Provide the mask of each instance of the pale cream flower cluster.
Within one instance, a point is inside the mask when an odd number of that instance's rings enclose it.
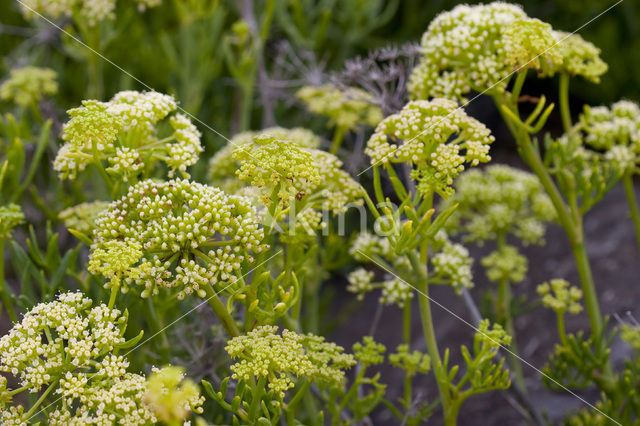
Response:
[[[81,293],[62,293],[52,302],[38,304],[25,314],[21,322],[14,325],[7,335],[0,338],[0,371],[12,374],[31,392],[37,392],[48,386],[56,386],[54,394],[62,398],[63,407],[52,410],[49,414],[49,422],[54,425],[107,424],[144,424],[155,422],[154,414],[142,402],[145,380],[144,376],[126,372],[129,364],[125,358],[111,353],[125,342],[124,333],[127,317],[118,310],[102,305],[92,307],[92,301]],[[24,418],[24,408],[19,405],[4,407],[12,401],[5,399],[6,393],[0,392],[4,396],[0,401],[2,408],[2,424],[25,424],[28,419]],[[3,386],[6,392],[6,379]]]
[[[212,185],[220,188],[230,193],[234,193],[246,186],[237,176],[236,171],[240,166],[240,162],[233,158],[233,151],[240,146],[249,145],[254,143],[254,138],[263,135],[267,135],[279,140],[288,142],[300,147],[312,149],[318,148],[320,144],[320,138],[308,129],[300,128],[294,128],[290,129],[279,127],[273,127],[257,131],[249,131],[240,133],[231,138],[229,143],[216,152],[209,162],[209,181]]]
[[[145,92],[125,91],[117,94],[108,102],[101,102],[93,100],[83,101],[82,106],[68,111],[71,118],[64,126],[62,138],[66,142],[60,149],[54,163],[54,168],[63,179],[75,179],[77,174],[92,164],[105,168],[106,172],[125,181],[131,180],[135,181],[143,172],[147,172],[160,160],[169,167],[169,177],[173,177],[176,171],[188,178],[187,167],[196,163],[203,149],[200,142],[200,133],[187,117],[179,113],[171,114],[176,111],[177,105],[173,97],[155,92]],[[157,129],[160,123],[167,118],[174,133],[161,137]]]
[[[640,154],[640,107],[636,103],[626,100],[622,100],[614,103],[610,107],[602,106],[592,107],[586,106],[578,121],[572,130],[580,134],[587,145],[599,151],[604,151],[604,157],[623,171],[632,171],[636,168]]]
[[[432,97],[445,97],[461,101],[470,91],[497,93],[506,91],[512,72],[534,68],[540,76],[550,76],[557,73],[566,73],[570,75],[580,75],[593,82],[598,82],[600,75],[607,71],[607,65],[599,58],[600,50],[577,35],[554,31],[551,26],[536,19],[529,18],[519,6],[501,2],[494,2],[486,5],[460,5],[449,11],[442,13],[431,22],[421,41],[423,56],[420,62],[414,69],[408,86],[412,99],[428,99]]]
[[[105,201],[94,201],[79,204],[75,206],[64,209],[58,215],[59,219],[62,220],[67,228],[81,232],[86,235],[90,235],[95,227],[95,222],[100,213],[105,210],[109,205],[109,203]]]
[[[203,286],[221,286],[237,280],[241,273],[243,262],[253,262],[253,254],[263,251],[266,247],[262,244],[263,232],[255,209],[247,198],[226,194],[219,189],[186,180],[177,179],[164,182],[144,181],[132,186],[123,198],[114,202],[97,219],[89,265],[90,271],[112,278],[116,276],[125,284],[124,289],[128,289],[133,283],[144,286],[141,296],[146,297],[157,294],[161,288],[179,288],[178,298],[195,292],[201,297],[205,296]]]
[[[370,156],[372,165],[403,162],[411,164],[415,167],[411,175],[418,183],[418,190],[424,193],[436,192],[446,198],[453,194],[452,181],[465,169],[465,165],[476,166],[481,163],[488,162],[491,158],[488,153],[490,144],[495,140],[489,129],[477,120],[469,116],[451,100],[439,98],[431,101],[411,101],[400,112],[386,118],[379,124],[367,143],[366,154]]]
[[[53,69],[28,66],[22,68],[10,70],[9,78],[0,85],[0,99],[14,102],[16,104],[22,106],[27,106],[35,103],[40,100],[43,96],[56,94],[58,90],[58,85],[56,80],[57,74]]]
[[[73,16],[77,11],[78,15],[74,18],[85,20],[91,27],[106,19],[112,20],[115,19],[116,0],[24,0],[19,3],[23,13],[27,18],[34,19],[40,14],[50,18],[57,18],[63,16]],[[143,10],[149,7],[154,7],[160,4],[162,0],[136,0],[139,9]]]
[[[305,377],[309,379],[340,386],[344,378],[344,370],[356,364],[353,355],[345,354],[343,348],[333,343],[325,342],[324,338],[309,334],[300,334],[284,329],[280,335],[276,326],[265,325],[257,327],[245,335],[239,336],[230,340],[225,348],[228,354],[236,360],[231,367],[233,379],[249,382],[253,379],[263,379],[270,390],[275,391],[282,399],[287,390],[295,386],[294,377]]]
[[[488,241],[493,241],[510,233],[525,243],[542,244],[547,223],[555,219],[555,211],[550,200],[536,176],[530,173],[504,165],[491,165],[481,170],[469,170],[459,176],[455,183],[455,194],[451,199],[446,201],[446,205],[459,204],[456,210],[447,223],[448,233],[462,235],[465,240],[481,243]]]
[[[364,124],[373,127],[377,125],[383,118],[381,108],[375,104],[375,99],[371,94],[361,89],[351,87],[343,90],[330,84],[318,86],[306,86],[297,91],[296,96],[306,104],[310,111],[316,114],[323,115],[330,119],[330,124],[343,128],[353,130],[360,124]]]

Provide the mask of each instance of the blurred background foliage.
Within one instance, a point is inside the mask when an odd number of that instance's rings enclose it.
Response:
[[[103,21],[97,28],[93,44],[68,17],[54,21],[71,35],[64,34],[43,19],[24,20],[17,1],[4,1],[0,7],[0,53],[2,57],[0,75],[6,75],[10,69],[26,65],[48,66],[63,74],[57,104],[65,109],[76,105],[89,94],[106,99],[116,92],[128,88],[145,89],[134,77],[157,91],[174,94],[184,108],[224,135],[230,135],[240,130],[275,124],[287,125],[299,119],[300,109],[291,94],[301,85],[324,82],[331,71],[339,71],[347,59],[390,44],[416,43],[434,16],[455,6],[460,1],[382,0],[225,0],[166,0],[159,6],[140,13],[127,2],[119,1],[114,21]],[[581,35],[601,48],[603,57],[610,67],[600,86],[582,82],[572,86],[572,95],[577,101],[593,104],[608,103],[621,98],[640,100],[640,73],[632,71],[640,68],[640,3],[632,1],[624,1],[579,31]],[[578,29],[614,3],[597,0],[571,1],[529,0],[522,3],[528,15],[550,22],[554,28],[569,31]],[[96,57],[70,37],[78,37],[124,69],[126,73]],[[101,76],[101,85],[96,88],[86,70],[93,64]],[[223,141],[214,134],[203,130],[211,151]]]

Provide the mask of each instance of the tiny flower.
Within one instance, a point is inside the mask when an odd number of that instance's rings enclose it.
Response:
[[[107,19],[111,20],[115,19],[116,0],[50,0],[46,1],[36,0],[23,0],[20,4],[23,14],[28,18],[35,18],[40,15],[44,15],[51,18],[58,18],[62,16],[66,16],[77,15],[77,19],[83,20],[90,26],[94,26],[100,22]],[[143,10],[149,7],[154,7],[160,4],[162,0],[136,0],[139,9]]]
[[[554,36],[557,41],[557,48],[562,58],[562,63],[557,70],[573,76],[579,75],[591,82],[596,83],[600,83],[600,76],[607,71],[608,66],[600,57],[600,49],[595,46],[591,43],[586,41],[578,34],[572,34],[560,31],[554,31]]]
[[[362,300],[366,292],[370,291],[374,288],[372,284],[372,281],[374,277],[374,273],[363,268],[358,268],[350,273],[347,278],[349,283],[347,290],[353,293],[356,293],[358,300]]]

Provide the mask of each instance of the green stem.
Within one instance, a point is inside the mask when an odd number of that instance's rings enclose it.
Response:
[[[584,298],[591,326],[593,336],[602,336],[602,317],[600,311],[596,292],[589,261],[584,242],[572,244],[572,249],[576,262],[578,271],[581,281]],[[582,234],[582,227],[580,227],[580,234]]]
[[[365,374],[366,369],[367,368],[363,366],[358,373],[351,386],[340,402],[337,409],[336,414],[333,419],[333,424],[335,425],[339,424],[340,418],[340,414],[345,407],[346,407],[348,403],[356,393],[359,385]]]
[[[253,103],[253,90],[255,78],[254,75],[251,79],[251,83],[246,85],[242,86],[241,91],[241,107],[239,121],[239,131],[242,132],[248,130],[250,122]],[[255,75],[255,72],[251,74]]]
[[[110,311],[114,307],[118,292],[119,292],[121,284],[121,280],[120,276],[118,276],[118,280],[116,284],[112,284],[112,286],[109,300],[108,304],[108,308]]]
[[[407,253],[412,267],[418,278],[416,287],[419,293],[419,302],[421,322],[428,351],[433,363],[433,369],[445,416],[445,424],[456,424],[447,421],[450,402],[450,396],[446,387],[447,377],[443,367],[437,343],[430,306],[428,283],[428,272],[426,264],[421,263],[417,254],[413,251]]]
[[[166,326],[165,328],[164,322],[161,318],[157,313],[151,297],[147,297],[147,313],[146,317],[152,328],[155,335],[160,335],[160,354],[164,363],[168,360],[168,356],[170,352],[170,345],[167,336],[165,332]]]
[[[22,416],[25,422],[29,420],[34,414],[38,408],[46,398],[56,387],[58,383],[59,379],[54,380],[36,402],[32,406],[29,411]]]
[[[335,128],[334,135],[333,134],[332,144],[329,152],[332,154],[336,154],[342,143],[343,138],[345,133],[347,129],[343,126],[339,126]]]
[[[405,302],[403,310],[403,340],[410,350],[411,340],[411,301],[410,299]],[[405,413],[409,410],[412,398],[412,375],[407,370],[405,375],[404,392],[404,403]]]
[[[557,326],[559,335],[561,342],[565,345],[567,344],[566,333],[564,317],[564,311],[558,311],[557,314]]]
[[[569,75],[563,72],[560,77],[559,86],[559,102],[560,110],[564,132],[568,132],[571,128],[572,124],[569,101]]]
[[[295,412],[298,405],[308,391],[310,387],[311,382],[309,380],[303,379],[303,382],[299,389],[294,396],[289,402],[286,406],[286,416],[288,425],[295,425]]]
[[[596,335],[601,335],[602,321],[594,284],[584,242],[580,211],[570,211],[559,190],[544,165],[539,155],[535,150],[529,134],[521,129],[515,129],[513,125],[509,125],[516,140],[521,157],[537,176],[550,199],[558,216],[558,220],[564,229],[570,241],[578,270],[589,316],[592,333]],[[501,112],[501,105],[506,105],[514,109],[499,98],[494,98]],[[504,120],[510,123],[509,118],[502,113]]]
[[[640,214],[636,200],[633,182],[633,176],[631,172],[626,172],[623,177],[623,183],[627,199],[629,206],[629,210],[630,214],[633,224],[635,230],[637,243],[640,247]]]
[[[0,297],[10,319],[13,323],[17,323],[18,319],[15,311],[10,297],[6,287],[7,285],[5,279],[5,261],[4,257],[5,243],[5,239],[0,237]]]
[[[227,311],[225,305],[221,301],[210,285],[206,285],[201,288],[205,291],[207,301],[212,308],[230,337],[236,337],[240,335],[240,332],[235,322],[235,321]]]
[[[505,329],[512,339],[510,344],[508,356],[509,364],[515,375],[515,380],[516,384],[522,391],[526,393],[526,386],[522,366],[520,362],[519,353],[516,342],[516,335],[511,308],[512,296],[510,283],[508,279],[503,278],[498,281],[498,319],[503,325]],[[502,252],[506,246],[506,237],[504,233],[499,233],[497,240],[497,246],[498,252]]]
[[[510,368],[514,371],[516,385],[524,392],[526,392],[526,386],[522,366],[518,354],[519,353],[516,342],[515,329],[512,315],[510,307],[512,296],[509,280],[503,279],[499,280],[499,300],[501,319],[506,331],[512,338],[509,347],[509,351],[508,355]]]
[[[248,411],[249,419],[253,421],[257,421],[257,412],[260,406],[260,402],[264,393],[264,386],[265,388],[267,378],[264,376],[260,376],[256,386],[252,394],[252,399],[251,404]]]

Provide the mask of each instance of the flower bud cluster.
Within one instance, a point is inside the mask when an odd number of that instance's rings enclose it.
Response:
[[[54,163],[54,169],[65,179],[73,179],[89,165],[99,163],[99,167],[107,166],[106,171],[126,181],[136,178],[158,160],[164,161],[169,168],[169,177],[173,177],[176,171],[187,177],[186,169],[197,161],[203,149],[200,143],[200,133],[187,117],[178,113],[171,115],[176,109],[177,105],[173,97],[155,92],[145,92],[125,91],[117,94],[108,102],[101,102],[93,100],[83,101],[82,106],[68,111],[71,118],[64,126],[62,138],[66,142],[59,151]],[[174,133],[161,139],[156,128],[167,116]]]
[[[9,238],[13,229],[14,228],[24,222],[24,214],[19,206],[15,204],[8,204],[10,205],[0,207],[0,238]]]
[[[58,92],[57,75],[55,71],[51,69],[28,66],[21,68],[11,70],[9,78],[0,85],[0,99],[12,102],[20,106],[26,106],[34,104],[44,96],[49,95],[54,95]]]
[[[496,351],[501,346],[509,346],[512,338],[506,332],[501,325],[496,323],[492,327],[488,319],[483,319],[479,324],[475,337],[475,341]]]
[[[640,351],[640,325],[636,324],[634,325],[626,324],[622,324],[620,328],[620,335],[621,339],[630,345],[635,351]]]
[[[440,233],[445,235],[445,240],[440,244],[434,243],[435,254],[430,258],[433,265],[433,275],[435,280],[442,280],[449,283],[453,288],[456,293],[460,293],[463,289],[469,289],[473,287],[472,274],[472,268],[473,260],[470,255],[468,250],[462,245],[457,243],[452,243],[446,236],[442,230]]]
[[[482,259],[481,263],[485,270],[488,278],[493,282],[497,283],[503,280],[514,284],[523,281],[528,270],[528,262],[526,257],[519,253],[516,247],[506,245],[497,250],[493,251]]]
[[[236,175],[248,184],[260,189],[261,198],[265,205],[270,206],[274,201],[285,207],[296,201],[305,208],[290,211],[290,216],[295,216],[296,222],[293,226],[298,230],[303,231],[302,237],[325,226],[320,212],[330,211],[336,214],[344,211],[350,203],[362,203],[360,186],[342,167],[343,163],[334,155],[311,147],[318,144],[318,137],[304,129],[289,130],[278,128],[274,128],[261,135],[255,136],[247,134],[237,138],[238,146],[234,149],[232,158],[229,157],[229,148],[225,147],[210,163],[212,180],[215,184],[220,183],[225,187],[236,193],[244,193],[246,189],[238,179],[224,175],[232,170],[230,165],[237,165]],[[292,138],[285,140],[276,139],[280,135]],[[278,194],[273,193],[278,188]]]
[[[261,188],[269,188],[280,187],[279,198],[287,200],[297,195],[307,181],[316,185],[320,183],[319,171],[315,166],[311,153],[291,143],[279,140],[267,135],[262,135],[254,138],[255,144],[247,144],[239,146],[234,150],[233,158],[240,162],[240,168],[236,171],[239,178],[249,184]]]
[[[362,342],[355,342],[352,347],[355,359],[364,367],[380,364],[384,362],[384,354],[387,348],[383,345],[374,341],[373,337],[369,336],[364,336]]]
[[[471,91],[484,91],[501,92],[506,90],[510,75],[521,67],[538,69],[540,76],[550,76],[556,73],[565,72],[571,75],[581,75],[591,81],[597,81],[607,68],[600,58],[598,49],[578,36],[568,36],[564,33],[554,31],[551,26],[538,20],[529,18],[519,6],[500,2],[495,2],[485,5],[460,5],[449,11],[442,13],[433,20],[423,35],[421,45],[423,52],[422,60],[414,69],[409,82],[409,91],[413,99],[428,99],[432,97],[444,97],[461,100]]]
[[[252,254],[261,252],[265,247],[261,242],[264,236],[256,211],[245,197],[229,196],[219,189],[186,180],[177,179],[164,182],[144,181],[132,186],[123,198],[114,202],[97,218],[90,258],[90,271],[109,277],[115,275],[122,279],[126,290],[133,283],[144,286],[142,297],[157,294],[160,288],[179,288],[178,298],[195,292],[201,297],[205,296],[203,286],[223,285],[228,282],[235,282],[241,274],[242,262],[253,262]]]
[[[578,34],[572,34],[561,31],[554,31],[554,35],[557,41],[557,48],[563,60],[562,65],[558,67],[557,72],[563,72],[573,76],[581,76],[585,79],[593,83],[599,83],[601,76],[608,70],[608,66],[600,57],[600,49],[591,43],[585,40]]]
[[[575,315],[579,314],[583,310],[580,300],[582,297],[582,292],[577,286],[570,286],[569,282],[563,279],[556,278],[537,286],[537,293],[542,296],[542,303],[547,307],[559,313],[568,312]]]
[[[160,369],[154,367],[151,376],[147,378],[146,385],[146,391],[144,397],[144,401],[153,411],[158,420],[168,424],[185,421],[191,411],[202,414],[203,410],[202,405],[205,401],[205,397],[201,396],[197,385],[189,379],[185,379],[184,368],[173,366],[167,366]]]
[[[266,379],[268,388],[279,393],[280,397],[284,397],[284,393],[295,386],[294,377],[303,377],[335,385],[341,384],[344,377],[344,370],[354,365],[356,361],[352,355],[343,353],[343,348],[332,343],[325,342],[324,338],[309,334],[303,335],[284,329],[281,335],[277,333],[278,327],[265,325],[257,327],[245,335],[239,336],[230,340],[225,348],[228,354],[237,361],[230,367],[233,372],[232,378],[248,382],[254,378],[261,378]]]
[[[124,357],[112,354],[113,350],[126,342],[123,336],[127,317],[118,310],[102,305],[92,307],[92,301],[81,293],[61,293],[53,302],[38,304],[25,314],[21,322],[14,325],[7,335],[0,338],[0,371],[12,374],[31,392],[37,392],[46,386],[56,386],[55,392],[63,401],[63,406],[49,413],[49,423],[56,425],[97,423],[95,424],[113,424],[116,419],[123,424],[136,424],[154,422],[155,418],[150,410],[142,402],[145,377],[126,372],[129,364]],[[18,405],[5,410],[3,405],[8,400],[0,400],[3,406],[2,424],[23,424],[28,420],[23,417],[24,409]],[[2,386],[6,388],[6,379]]]
[[[22,12],[26,18],[33,19],[41,15],[51,18],[58,18],[62,16],[70,16],[77,13],[80,15],[75,18],[85,21],[89,26],[93,26],[106,19],[115,20],[116,0],[49,0],[45,1],[39,0],[25,0],[20,2]],[[143,10],[149,7],[154,7],[160,4],[162,0],[136,0],[139,9]]]
[[[506,59],[511,66],[515,69],[522,67],[535,69],[542,75],[550,75],[563,63],[563,59],[559,52],[555,47],[557,41],[552,30],[550,25],[537,19],[517,19],[505,27],[503,31],[503,35],[505,43],[508,48],[506,54]]]
[[[349,88],[342,90],[330,84],[318,86],[306,86],[297,91],[296,96],[305,103],[310,111],[316,114],[325,116],[330,119],[330,123],[338,127],[352,130],[357,128],[358,124],[363,124],[373,127],[377,125],[383,118],[381,108],[375,104],[375,99],[370,93],[358,88]]]
[[[418,190],[424,193],[436,192],[446,198],[453,194],[452,182],[464,169],[466,164],[476,167],[479,163],[490,161],[489,146],[494,140],[488,128],[478,121],[470,117],[452,101],[445,99],[435,99],[431,101],[411,101],[399,113],[389,116],[380,123],[367,143],[366,154],[370,156],[372,165],[403,162],[409,163],[415,166],[411,176],[418,182]]]
[[[419,373],[425,374],[429,372],[431,368],[431,359],[429,355],[416,350],[412,352],[409,351],[409,345],[405,344],[401,344],[396,348],[396,352],[389,355],[389,360],[391,364],[406,371],[408,377],[412,377]]]
[[[308,129],[300,128],[296,128],[288,129],[280,127],[273,127],[258,131],[250,131],[239,133],[230,140],[229,143],[216,152],[209,162],[209,182],[213,185],[233,194],[245,185],[234,174],[241,164],[233,158],[233,152],[237,147],[252,144],[254,143],[254,138],[261,135],[267,135],[281,141],[287,141],[299,147],[314,149],[320,145],[320,138]]]
[[[591,107],[585,106],[584,111],[581,115],[578,123],[574,126],[574,130],[583,135],[584,143],[597,150],[605,151],[605,158],[618,166],[621,170],[630,171],[635,169],[640,151],[640,107],[634,102],[623,100],[612,104],[610,108],[605,106]]]
[[[545,223],[555,219],[555,211],[552,204],[535,175],[504,165],[491,165],[482,170],[470,170],[462,174],[457,180],[455,186],[455,195],[446,203],[459,205],[447,224],[449,232],[462,235],[464,240],[481,243],[497,239],[508,234],[514,235],[525,243],[538,244],[543,242],[545,230]]]

